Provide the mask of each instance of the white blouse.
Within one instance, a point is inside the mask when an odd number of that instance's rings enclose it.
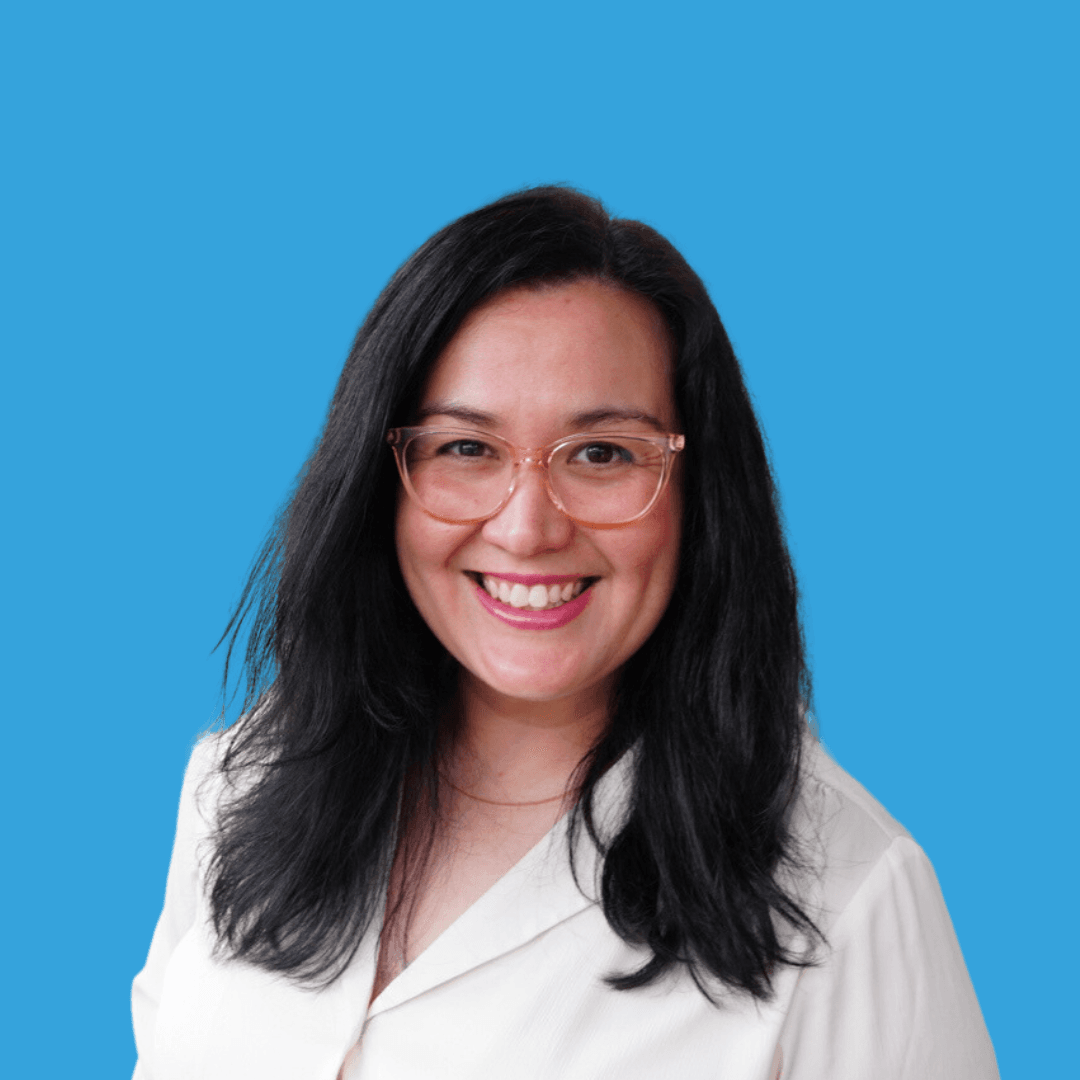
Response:
[[[185,782],[164,907],[145,967],[133,984],[133,1016],[139,1057],[134,1080],[510,1080],[902,1080],[994,1080],[998,1075],[994,1054],[932,867],[907,832],[815,743],[810,748],[796,829],[818,870],[796,885],[829,940],[815,968],[779,971],[770,1003],[727,992],[711,1005],[685,973],[674,972],[642,990],[612,991],[602,981],[604,974],[634,970],[648,957],[613,934],[593,897],[601,860],[589,838],[581,837],[576,855],[582,894],[571,876],[562,821],[368,1004],[375,971],[377,935],[373,932],[343,975],[324,991],[310,991],[247,964],[215,958],[202,883],[213,791],[195,792],[213,765],[211,743],[197,746]],[[609,830],[621,820],[632,764],[627,757],[602,779],[596,802]]]

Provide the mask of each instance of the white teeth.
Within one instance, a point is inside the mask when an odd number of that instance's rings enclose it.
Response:
[[[581,593],[588,583],[583,579],[561,585],[555,584],[549,586],[535,585],[530,588],[522,583],[512,583],[486,575],[481,575],[481,585],[491,597],[516,608],[528,608],[532,610],[547,610],[560,606]]]

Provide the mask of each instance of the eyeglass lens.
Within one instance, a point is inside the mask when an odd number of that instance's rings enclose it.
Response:
[[[552,458],[548,469],[550,484],[569,516],[585,521],[612,524],[633,520],[648,507],[660,487],[664,474],[665,451],[650,441],[629,436],[586,436],[561,445]],[[403,449],[403,461],[411,486],[421,505],[437,517],[456,521],[477,520],[494,514],[507,495],[513,477],[513,461],[509,447],[498,441],[437,432],[414,435]]]

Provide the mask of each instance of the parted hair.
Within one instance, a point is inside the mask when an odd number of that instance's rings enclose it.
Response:
[[[647,298],[664,317],[673,343],[674,398],[686,443],[681,472],[683,517],[677,579],[668,608],[651,636],[620,674],[608,730],[579,766],[580,797],[572,813],[571,836],[585,828],[602,847],[602,908],[613,931],[650,957],[636,970],[609,974],[609,985],[625,992],[652,982],[674,967],[685,967],[705,994],[718,985],[768,999],[777,965],[808,963],[817,929],[785,881],[799,859],[790,819],[797,794],[809,688],[795,581],[764,441],[732,346],[703,284],[670,242],[642,223],[610,217],[600,202],[566,186],[523,189],[462,217],[435,234],[395,273],[358,331],[332,399],[324,429],[258,559],[224,637],[233,663],[243,659],[243,716],[223,734],[220,768],[228,781],[215,825],[208,888],[219,951],[307,984],[326,985],[341,973],[377,920],[396,845],[417,789],[437,802],[438,725],[455,693],[456,666],[418,614],[399,574],[393,532],[398,483],[386,429],[410,422],[431,367],[469,313],[505,289],[597,279]],[[608,767],[633,746],[635,762],[626,818],[613,837],[600,838],[592,814],[595,785]]]

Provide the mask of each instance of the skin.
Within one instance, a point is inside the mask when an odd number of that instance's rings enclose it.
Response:
[[[602,732],[618,671],[651,634],[669,602],[676,574],[681,519],[678,459],[673,475],[655,508],[644,519],[617,529],[594,529],[575,524],[549,501],[538,469],[524,468],[513,497],[498,515],[479,525],[450,525],[433,519],[402,491],[397,508],[396,536],[399,564],[413,601],[436,636],[462,666],[463,728],[455,754],[454,777],[474,793],[511,802],[538,799],[562,790],[577,763]],[[576,432],[666,433],[679,431],[671,383],[671,347],[664,322],[648,300],[605,283],[582,281],[565,285],[507,291],[472,313],[437,361],[420,403],[421,424],[434,427],[467,427],[494,432],[521,447],[539,447]],[[559,629],[522,629],[505,624],[482,607],[468,572],[572,575],[597,578],[590,603],[579,617]],[[581,413],[616,411],[624,416],[581,423]]]

